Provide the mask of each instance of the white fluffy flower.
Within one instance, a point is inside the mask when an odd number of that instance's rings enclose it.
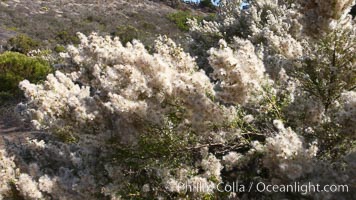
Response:
[[[29,175],[25,174],[21,174],[19,177],[18,181],[16,182],[16,186],[19,191],[25,198],[34,199],[40,199],[43,197],[38,187],[38,185]]]
[[[345,128],[346,133],[352,136],[356,136],[356,92],[354,91],[348,91],[350,92],[346,92],[342,93],[341,98],[341,102],[342,108],[337,114],[337,118],[338,120]]]
[[[41,176],[38,181],[38,185],[40,190],[48,193],[51,193],[54,186],[53,180],[47,175],[43,175],[45,176]]]
[[[313,160],[315,156],[318,149],[314,143],[309,149],[305,148],[302,138],[289,128],[284,128],[283,123],[278,120],[274,120],[274,124],[279,130],[278,134],[273,137],[267,138],[267,142],[265,147],[266,155],[264,159],[264,165],[272,171],[273,175],[282,179],[286,179],[294,180],[306,174],[311,172],[313,168]]]
[[[12,157],[8,157],[8,156],[5,150],[1,149],[0,150],[0,195],[0,199],[4,198],[3,197],[2,195],[6,195],[5,194],[10,192],[11,191],[11,187],[10,185],[11,181],[12,181],[16,180],[17,170],[16,171],[16,166],[14,162],[14,158]]]
[[[222,166],[219,159],[217,159],[214,155],[210,154],[207,158],[202,160],[201,162],[201,166],[204,171],[205,169],[205,174],[206,178],[212,178],[212,177],[218,180],[221,180],[220,173],[221,175]]]
[[[253,122],[254,120],[254,116],[252,115],[247,115],[243,117],[244,122],[249,123]]]
[[[213,100],[215,92],[208,76],[202,71],[198,71],[194,60],[170,39],[161,36],[156,42],[156,53],[152,55],[144,47],[142,43],[135,41],[124,47],[117,38],[100,37],[96,33],[87,37],[80,33],[81,43],[78,47],[71,46],[67,52],[72,59],[81,68],[77,71],[73,71],[67,74],[57,71],[54,75],[50,74],[43,84],[35,85],[25,81],[21,82],[20,86],[30,100],[29,109],[35,127],[42,128],[61,129],[65,123],[75,133],[93,131],[98,134],[110,130],[110,134],[119,134],[121,138],[133,138],[137,137],[138,127],[133,124],[138,119],[145,123],[156,124],[162,124],[169,113],[176,108],[168,105],[177,105],[189,111],[183,113],[186,122],[190,123],[201,130],[206,129],[209,123],[216,123],[217,119],[221,122],[228,117],[229,109],[217,105]],[[109,124],[107,118],[110,114],[113,121]]]
[[[226,47],[226,42],[222,40],[220,42],[220,48],[212,48],[209,52],[209,61],[214,71],[212,75],[213,78],[219,81],[218,85],[219,89],[217,92],[218,97],[223,101],[227,103],[244,104],[251,100],[261,88],[261,84],[263,83],[265,78],[264,74],[265,70],[263,63],[258,57],[255,52],[255,48],[250,41],[241,39],[235,38],[236,45],[238,46],[238,50],[234,50],[229,47]]]
[[[181,184],[178,181],[172,178],[168,180],[167,180],[165,184],[167,189],[172,192],[181,192],[181,189],[179,184]]]
[[[222,157],[224,158],[222,159],[227,170],[230,170],[239,165],[244,156],[241,154],[234,152],[230,152],[226,155]]]

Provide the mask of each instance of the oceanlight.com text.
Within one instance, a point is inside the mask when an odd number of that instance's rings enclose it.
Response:
[[[214,191],[223,192],[232,192],[239,193],[252,192],[283,193],[299,193],[303,194],[324,192],[329,193],[329,192],[333,193],[338,192],[349,192],[349,188],[347,184],[339,185],[332,184],[328,185],[328,184],[324,185],[316,184],[309,182],[305,183],[295,182],[291,184],[270,184],[262,182],[253,183],[245,184],[241,184],[238,182],[229,183],[225,183],[221,182],[217,184],[205,184],[200,182],[196,183],[184,183],[182,182],[177,185],[180,192],[190,192],[195,193],[193,192],[204,193],[210,193]]]

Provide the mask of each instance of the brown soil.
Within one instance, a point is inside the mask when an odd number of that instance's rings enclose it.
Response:
[[[29,124],[25,123],[15,114],[14,109],[14,105],[9,105],[7,106],[1,106],[0,109],[0,149],[6,148],[6,144],[9,143],[17,143],[19,144],[25,141],[27,137],[33,138],[32,137],[38,132],[31,130]]]

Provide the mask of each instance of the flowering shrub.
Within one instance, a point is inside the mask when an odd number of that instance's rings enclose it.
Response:
[[[275,120],[274,122],[275,126],[280,130],[279,134],[274,137],[267,138],[266,147],[266,155],[263,161],[265,166],[270,169],[273,174],[273,178],[278,178],[295,180],[303,175],[303,173],[308,173],[312,172],[314,163],[311,163],[317,152],[318,148],[314,145],[307,149],[303,146],[303,141],[289,128],[286,129],[281,121]]]
[[[255,48],[250,41],[243,40],[236,38],[234,42],[238,49],[234,50],[227,46],[226,42],[222,40],[219,43],[219,49],[211,48],[209,52],[210,54],[209,60],[213,70],[212,77],[220,82],[217,85],[220,89],[217,94],[225,103],[244,104],[251,101],[252,92],[261,90],[261,85],[263,82],[265,69],[261,60],[255,52]]]
[[[181,12],[173,13],[169,14],[167,17],[170,21],[174,22],[177,26],[177,27],[183,31],[187,31],[189,30],[189,26],[186,23],[189,18],[193,18],[193,17],[189,12],[185,11],[179,11]]]
[[[198,56],[198,64],[207,71],[215,73],[214,64],[209,59],[213,54],[205,52],[212,47],[219,48],[221,38],[228,42],[230,48],[238,50],[241,45],[235,45],[236,37],[247,40],[253,44],[256,53],[263,63],[266,73],[274,82],[273,88],[276,89],[276,98],[288,103],[288,105],[283,104],[279,117],[283,117],[296,130],[309,138],[322,140],[325,145],[326,152],[341,143],[345,130],[341,130],[338,121],[339,115],[335,115],[338,111],[340,98],[346,92],[355,90],[355,54],[351,53],[355,48],[355,22],[348,13],[355,1],[340,1],[319,3],[314,1],[252,1],[249,10],[241,10],[238,6],[242,1],[237,0],[232,2],[228,1],[221,1],[220,14],[215,22],[205,22],[199,23],[195,20],[189,21],[191,27],[193,54]],[[306,129],[313,130],[313,134],[307,134]]]
[[[218,187],[225,183],[237,181],[245,185],[255,181],[269,183],[290,184],[294,181],[326,184],[352,182],[354,175],[354,151],[351,138],[354,134],[344,134],[354,130],[352,124],[355,106],[354,98],[355,63],[351,53],[355,36],[328,38],[337,31],[354,33],[354,23],[345,14],[352,1],[336,1],[333,7],[326,3],[316,6],[300,1],[266,1],[252,2],[250,10],[240,11],[239,0],[230,3],[222,2],[222,9],[216,21],[199,23],[195,20],[190,21],[193,40],[192,53],[200,56],[197,60],[167,37],[158,37],[152,53],[146,50],[143,44],[136,40],[123,45],[118,38],[103,37],[94,33],[88,36],[78,33],[81,43],[77,46],[69,46],[66,53],[61,54],[68,64],[66,68],[49,75],[43,83],[34,84],[25,79],[19,84],[29,101],[18,106],[18,111],[32,123],[36,129],[48,132],[42,139],[30,139],[22,145],[9,144],[7,152],[16,156],[14,160],[4,159],[12,164],[3,182],[6,191],[14,185],[14,193],[29,199],[58,199],[63,198],[110,199],[216,199],[279,199],[283,198],[352,199],[355,193],[293,193],[253,193],[219,192]],[[321,41],[342,41],[336,45],[350,46],[347,50],[326,46]],[[318,14],[319,35],[315,31],[311,19]],[[347,147],[336,155],[329,156],[333,151]],[[332,81],[332,71],[335,67],[338,73]],[[188,191],[182,184],[193,186]],[[333,11],[324,13],[326,7]],[[311,65],[310,60],[317,64]]]
[[[14,162],[13,163],[13,158],[11,158],[7,157],[6,152],[3,150],[0,151],[1,160],[0,165],[1,171],[0,194],[0,198],[3,198],[9,195],[10,197],[11,195],[11,184],[10,184],[15,178],[17,172],[16,171],[16,166]]]

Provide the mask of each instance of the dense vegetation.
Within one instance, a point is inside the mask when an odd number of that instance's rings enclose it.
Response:
[[[200,22],[202,19],[202,17],[197,16],[193,16],[190,12],[186,11],[178,11],[180,12],[172,13],[167,16],[169,20],[175,23],[178,27],[180,29],[183,31],[189,31],[189,27],[187,23],[188,19],[190,19],[197,18]]]
[[[9,39],[5,47],[6,50],[11,51],[18,52],[24,54],[28,54],[31,50],[35,50],[39,48],[40,44],[39,42],[34,40],[26,35],[22,34],[21,34],[19,35],[18,35]]]
[[[10,52],[7,52],[0,54],[0,83],[1,81],[0,90],[2,100],[18,95],[20,91],[18,87],[19,82],[25,79],[29,80],[32,82],[37,83],[42,80],[44,80],[48,73],[50,73],[52,70],[48,62],[40,58],[29,57],[25,55],[20,53]]]

